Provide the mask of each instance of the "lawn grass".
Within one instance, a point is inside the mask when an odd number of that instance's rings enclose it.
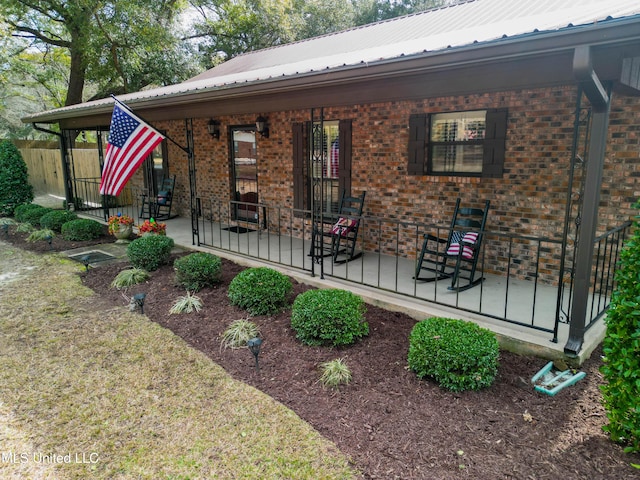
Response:
[[[156,479],[242,478],[247,479],[344,479],[356,477],[345,456],[294,413],[257,390],[230,378],[224,370],[167,330],[124,307],[106,305],[81,284],[75,272],[82,267],[54,255],[38,256],[0,243],[0,330],[0,400],[1,478]],[[6,275],[21,266],[36,267],[19,269],[20,276]],[[9,453],[17,454],[17,462],[10,461]]]

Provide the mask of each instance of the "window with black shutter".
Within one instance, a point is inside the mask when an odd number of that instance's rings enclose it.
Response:
[[[507,109],[491,109],[470,111],[412,115],[409,119],[408,175],[447,175],[489,177],[501,177],[503,172],[507,121]]]

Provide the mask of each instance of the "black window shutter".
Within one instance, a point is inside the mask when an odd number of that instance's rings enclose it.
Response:
[[[305,184],[306,180],[305,175],[305,163],[304,132],[304,123],[294,123],[293,128],[293,208],[297,210],[305,210]]]
[[[408,157],[408,175],[424,175],[426,171],[426,158],[428,127],[427,122],[428,114],[412,114],[409,118],[409,134]]]
[[[351,120],[341,120],[339,123],[339,169],[338,173],[339,183],[339,190],[340,192],[344,191],[347,196],[351,195],[352,154],[352,124]]]
[[[483,164],[482,177],[498,178],[502,177],[505,157],[505,148],[507,125],[507,109],[489,109],[486,115],[486,127],[483,156]]]

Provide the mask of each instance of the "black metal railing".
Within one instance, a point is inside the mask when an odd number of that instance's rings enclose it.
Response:
[[[311,212],[256,203],[238,202],[220,202],[213,199],[200,202],[201,207],[198,218],[200,245],[227,250],[245,256],[306,271],[313,275],[323,275],[461,310],[548,333],[556,342],[559,326],[570,314],[573,283],[559,279],[561,243],[559,239],[485,230],[478,267],[486,280],[468,291],[448,290],[448,279],[426,283],[414,279],[416,255],[420,250],[424,234],[428,232],[440,237],[447,237],[448,226],[365,216],[361,217],[358,244],[365,254],[356,260],[337,265],[328,258],[311,257]],[[591,304],[589,323],[595,322],[606,311],[614,285],[613,275],[621,246],[630,225],[626,223],[597,238],[590,300]],[[254,212],[255,217],[248,221],[233,214],[239,209]]]
[[[74,188],[76,200],[75,205],[76,210],[80,211],[85,215],[104,221],[111,215],[119,213],[125,214],[139,220],[142,204],[142,190],[132,187],[126,186],[117,197],[101,195],[99,190],[100,184],[100,178],[76,178],[74,181]]]

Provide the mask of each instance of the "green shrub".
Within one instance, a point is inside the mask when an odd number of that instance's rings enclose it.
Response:
[[[24,223],[23,215],[29,210],[36,208],[42,208],[41,206],[36,204],[30,203],[24,203],[15,207],[13,214],[14,218],[20,223]]]
[[[430,318],[417,323],[410,332],[408,362],[409,366],[420,378],[431,377],[442,387],[455,392],[466,390],[477,390],[491,385],[496,377],[498,368],[499,347],[496,337],[492,332],[473,323],[460,320],[443,318]]]
[[[604,361],[601,370],[605,381],[601,388],[603,396],[603,403],[609,423],[603,427],[613,441],[624,444],[626,452],[640,452],[640,280],[640,223],[637,216],[633,232],[620,253],[620,267],[615,276],[616,287],[613,293],[605,322],[607,327],[603,345]],[[640,208],[640,202],[633,207]]]
[[[95,239],[105,234],[105,226],[95,220],[87,219],[77,219],[66,222],[62,225],[61,230],[62,237],[66,240],[71,241],[83,241]]]
[[[8,216],[13,215],[15,208],[19,205],[31,202],[34,198],[33,193],[33,189],[29,181],[27,167],[18,148],[12,142],[5,140],[0,143],[0,216]]]
[[[255,268],[249,268],[241,272],[231,281],[228,292],[231,303],[248,311],[250,315],[266,315],[275,313],[288,304],[288,297],[292,289],[291,280],[285,275],[268,267],[259,267]]]
[[[77,219],[77,215],[75,213],[65,210],[55,210],[43,215],[40,219],[40,224],[42,228],[48,228],[60,234],[62,226],[66,222]]]
[[[364,320],[365,307],[364,302],[360,297],[346,290],[332,289],[325,289],[321,290],[309,290],[297,296],[293,305],[291,319],[292,328],[296,331],[297,338],[307,345],[329,345],[336,346],[349,345],[369,333],[369,326]]]
[[[189,291],[196,292],[206,287],[211,287],[220,281],[221,267],[221,259],[213,254],[202,252],[196,252],[175,260],[174,267],[176,274],[176,283]]]
[[[127,248],[127,255],[130,262],[134,267],[149,271],[155,271],[162,265],[168,263],[172,248],[174,247],[174,242],[172,238],[165,236],[149,236],[141,237],[131,242]]]
[[[53,209],[40,206],[36,205],[35,207],[27,210],[21,215],[23,223],[28,223],[36,227],[40,226],[40,221],[43,216],[53,211]]]

